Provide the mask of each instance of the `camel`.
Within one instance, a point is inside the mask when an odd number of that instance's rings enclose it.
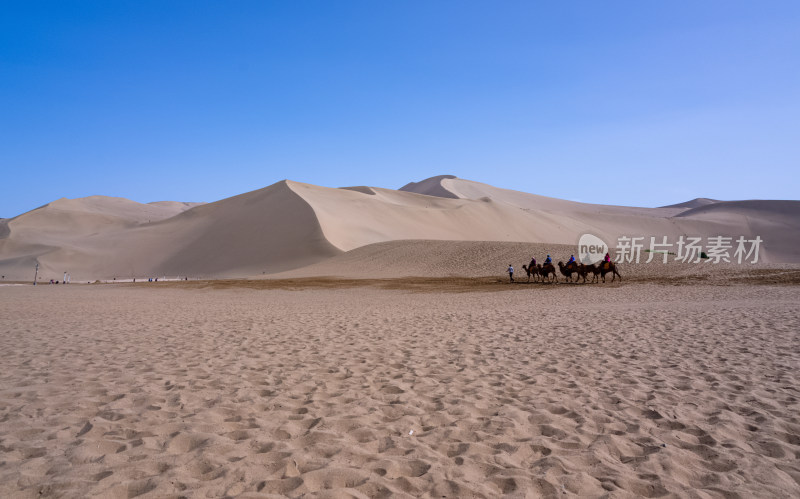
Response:
[[[548,277],[548,275],[552,274],[552,278],[550,281],[551,283],[554,279],[556,283],[558,281],[555,268],[552,263],[548,263],[544,265],[537,265],[537,269],[539,273],[543,280]]]
[[[599,265],[595,264],[591,264],[587,265],[583,264],[579,266],[578,275],[582,277],[585,283],[586,281],[586,277],[591,273],[593,277],[591,282],[595,282],[599,280],[598,276],[600,273]]]
[[[532,275],[534,278],[535,282],[540,275],[538,268],[532,265],[529,267],[524,264],[523,263],[522,267],[526,272],[528,277],[528,281],[529,283]]]
[[[595,266],[593,265],[587,265],[580,263],[575,263],[576,267],[574,271],[573,271],[576,276],[575,278],[575,282],[582,278],[584,283],[586,283],[586,278],[590,273],[594,272]],[[568,264],[563,271],[562,269],[562,274],[569,266]]]
[[[576,262],[570,262],[564,266],[563,262],[559,261],[558,266],[561,273],[566,277],[568,281],[572,282],[572,274],[575,273],[580,275],[579,271],[580,267]]]
[[[605,275],[608,273],[612,273],[612,283],[618,275],[622,281],[622,278],[617,269],[614,263],[610,261],[606,261],[599,264],[599,271],[601,276],[602,282],[606,283],[605,282]]]

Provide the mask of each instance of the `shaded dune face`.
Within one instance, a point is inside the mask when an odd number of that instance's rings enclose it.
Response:
[[[93,278],[109,278],[118,276],[179,275],[203,276],[260,274],[304,265],[341,253],[323,237],[315,215],[306,202],[294,193],[284,181],[269,187],[212,203],[195,206],[190,203],[157,203],[145,206],[127,200],[104,207],[81,200],[61,200],[13,219],[9,235],[0,242],[0,268],[8,268],[11,275],[16,269],[25,278],[37,259],[41,263],[42,276],[60,276],[65,268],[75,275],[87,275]],[[61,207],[69,202],[69,211]]]
[[[798,262],[800,249],[800,201],[782,200],[746,200],[709,203],[689,209],[676,216],[682,219],[691,219],[708,223],[727,224],[739,227],[763,238],[767,247],[772,261],[779,262]]]
[[[177,234],[174,243],[178,249],[160,264],[159,269],[166,273],[170,269],[184,266],[188,272],[218,274],[228,272],[242,274],[278,271],[301,266],[342,253],[324,237],[316,215],[309,205],[289,187],[289,183],[285,181],[263,189],[199,207],[188,211],[164,223]]]
[[[460,198],[457,194],[449,190],[444,186],[442,181],[448,179],[454,179],[458,177],[451,175],[440,175],[423,180],[419,182],[411,182],[400,188],[399,190],[420,194],[448,198]]]
[[[710,204],[716,203],[721,201],[717,200],[708,198],[695,198],[695,199],[688,201],[680,203],[664,206],[661,208],[680,208],[689,209],[704,206]]]
[[[209,204],[185,203],[166,201],[144,204],[124,199],[96,196],[80,199],[62,199],[0,223],[0,272],[10,279],[31,279],[34,265],[39,262],[43,279],[58,278],[67,270],[78,280],[152,276],[235,277],[269,274],[307,266],[368,245],[405,240],[519,242],[574,246],[582,234],[592,233],[613,246],[619,236],[666,236],[672,241],[683,235],[745,237],[759,236],[765,241],[759,258],[763,262],[800,262],[800,201],[750,201],[728,202],[700,199],[668,207],[644,208],[587,204],[494,187],[447,174],[408,184],[399,190],[361,186],[335,189],[288,181]]]
[[[782,200],[747,200],[743,201],[721,201],[693,207],[676,216],[683,217],[699,217],[704,216],[708,217],[718,214],[739,214],[758,219],[768,216],[771,220],[788,224],[797,221],[800,216],[800,201]]]

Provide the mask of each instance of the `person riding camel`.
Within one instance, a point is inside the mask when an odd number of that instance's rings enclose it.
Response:
[[[567,265],[574,263],[575,263],[575,258],[572,254],[568,262],[567,261]]]
[[[552,263],[552,259],[550,255],[548,253],[544,263],[546,264],[544,265],[550,264]]]
[[[536,265],[536,261],[535,257],[532,257],[528,267],[530,268],[534,268]]]
[[[604,262],[610,262],[611,260],[610,254],[607,252],[604,257]]]

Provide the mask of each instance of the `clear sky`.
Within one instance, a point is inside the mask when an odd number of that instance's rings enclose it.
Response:
[[[799,1],[484,1],[151,1],[19,1],[0,3],[0,217],[12,217],[58,198],[103,194],[147,202],[163,200],[212,201],[260,188],[285,178],[326,186],[370,185],[393,188],[434,175],[449,174],[512,189],[586,202],[655,206],[701,197],[799,199],[800,185],[800,11]]]

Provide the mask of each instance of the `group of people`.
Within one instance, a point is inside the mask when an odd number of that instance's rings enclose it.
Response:
[[[513,265],[509,264],[507,272],[509,272],[510,282],[514,282],[513,276],[514,272]],[[529,269],[535,267],[537,263],[536,258],[533,256],[528,266]],[[552,259],[550,254],[547,254],[546,258],[543,264],[544,265],[552,264]],[[576,260],[573,253],[567,263],[569,265],[576,262]],[[611,260],[610,254],[607,252],[604,257],[604,262],[610,262]]]

